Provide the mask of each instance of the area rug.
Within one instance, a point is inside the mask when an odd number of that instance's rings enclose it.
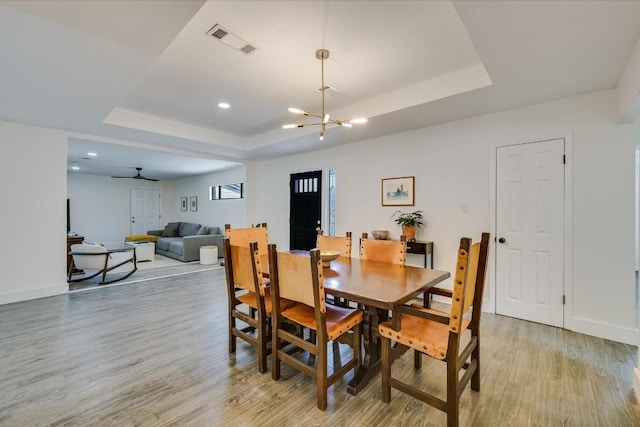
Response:
[[[106,287],[115,286],[128,285],[160,278],[172,277],[204,271],[220,269],[223,268],[220,264],[202,265],[198,261],[190,262],[183,262],[156,254],[153,262],[141,262],[137,263],[138,270],[124,280],[108,284],[100,285],[101,275],[97,277],[81,282],[69,283],[69,292],[77,292]],[[114,278],[118,275],[125,275],[131,268],[131,263],[120,267],[111,271],[107,274],[107,280]]]

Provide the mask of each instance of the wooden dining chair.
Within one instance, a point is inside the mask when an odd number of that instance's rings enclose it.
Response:
[[[258,227],[236,228],[231,228],[231,224],[225,224],[225,237],[229,237],[231,245],[244,246],[248,247],[250,242],[257,242],[259,254],[262,262],[268,262],[268,232],[267,223],[263,223]]]
[[[329,250],[340,252],[340,256],[348,258],[351,258],[352,246],[352,233],[347,231],[345,237],[337,236],[324,236],[322,230],[318,230],[316,245],[316,247],[322,251]],[[348,301],[343,298],[328,296],[327,302],[345,307],[349,305]]]
[[[280,377],[281,361],[317,380],[317,407],[324,411],[327,406],[327,391],[330,386],[351,370],[357,370],[360,364],[360,326],[364,315],[360,310],[329,305],[325,304],[324,280],[319,249],[311,249],[309,256],[277,252],[275,244],[269,244],[271,280],[273,295],[273,337],[272,348],[275,349],[272,356],[272,378],[277,381]],[[347,343],[353,348],[353,357],[341,366],[334,366],[332,374],[328,376],[328,355],[327,342],[339,340],[343,344],[343,338],[350,339]],[[292,334],[284,325],[284,319],[294,324],[313,331],[312,338],[308,339]],[[297,349],[305,351],[315,357],[315,365],[309,365],[298,359],[293,351]],[[295,305],[287,309],[282,303],[286,301],[296,301]]]
[[[267,361],[270,324],[270,318],[272,314],[272,302],[271,293],[262,276],[262,267],[256,242],[251,242],[246,246],[232,245],[230,239],[226,237],[223,240],[223,246],[228,294],[228,313],[229,353],[236,353],[236,339],[240,338],[258,349],[258,364],[259,372],[263,373],[267,371]],[[288,301],[283,301],[280,306],[287,308],[294,304]],[[237,325],[237,321],[241,321],[248,326],[242,327]]]
[[[449,315],[440,315],[432,309],[415,306],[401,306],[393,310],[392,320],[379,324],[379,333],[382,339],[382,401],[389,403],[391,396],[391,387],[395,388],[440,410],[447,413],[447,426],[458,426],[459,418],[459,398],[470,379],[472,390],[480,391],[480,319],[489,241],[489,233],[483,233],[481,241],[471,246],[471,239],[462,237],[458,253],[456,270],[451,298],[451,309]],[[391,368],[394,361],[391,346],[391,340],[396,341],[395,350],[402,346],[414,349],[414,367],[420,367],[420,355],[425,354],[446,363],[447,371],[446,401],[391,376]],[[470,331],[470,340],[461,351],[461,338],[466,331]],[[460,369],[465,369],[464,375],[459,376]]]
[[[363,233],[360,242],[360,248],[359,255],[360,259],[381,262],[404,265],[406,260],[407,245],[405,236],[401,236],[400,241],[369,239],[367,233]]]
[[[318,232],[316,244],[316,248],[320,249],[321,251],[326,250],[332,250],[340,252],[340,256],[350,258],[352,249],[352,233],[347,231],[345,237],[337,236],[324,236],[322,230],[318,230]]]

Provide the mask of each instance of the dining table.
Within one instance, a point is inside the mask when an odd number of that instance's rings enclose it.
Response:
[[[329,266],[323,268],[324,289],[327,294],[358,303],[364,310],[362,329],[363,357],[360,365],[347,387],[348,393],[355,395],[364,388],[371,378],[381,370],[381,340],[378,334],[378,324],[389,319],[389,311],[410,301],[434,286],[450,277],[450,272],[406,265],[393,264],[340,256],[331,262]],[[290,253],[308,256],[308,252],[295,250]],[[267,277],[269,272],[263,271]]]

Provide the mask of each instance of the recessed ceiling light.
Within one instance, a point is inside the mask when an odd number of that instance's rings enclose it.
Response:
[[[227,109],[230,108],[230,104],[229,104],[225,102],[220,102],[218,105],[219,107],[223,109]]]
[[[88,152],[87,155],[93,157],[97,156],[97,153],[92,152]]]

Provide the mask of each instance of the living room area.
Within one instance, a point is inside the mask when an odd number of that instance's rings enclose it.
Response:
[[[84,140],[80,141],[69,139],[67,152],[68,242],[101,245],[109,251],[117,251],[135,247],[138,271],[126,279],[127,282],[149,278],[148,269],[171,268],[172,274],[178,271],[199,271],[202,264],[217,264],[222,252],[220,246],[225,223],[244,225],[246,218],[246,202],[244,198],[232,200],[210,200],[210,187],[246,181],[246,168],[242,164],[201,158],[197,159],[174,154]],[[87,275],[73,274],[69,286],[70,291],[97,286],[99,277],[88,281],[76,281]],[[172,168],[165,166],[166,162],[183,165],[193,171],[210,169],[209,173],[174,173],[175,178],[169,175]],[[108,274],[117,280],[130,270],[130,266],[122,266]],[[135,179],[136,172],[133,164],[144,164],[143,176],[151,179]],[[215,260],[200,260],[201,253],[212,246],[216,248],[215,254],[205,252],[205,257],[215,256]],[[181,241],[169,248],[164,240]],[[114,155],[123,167],[107,167],[115,164]],[[146,236],[151,230],[156,236]],[[117,179],[112,177],[121,176],[125,179]]]

